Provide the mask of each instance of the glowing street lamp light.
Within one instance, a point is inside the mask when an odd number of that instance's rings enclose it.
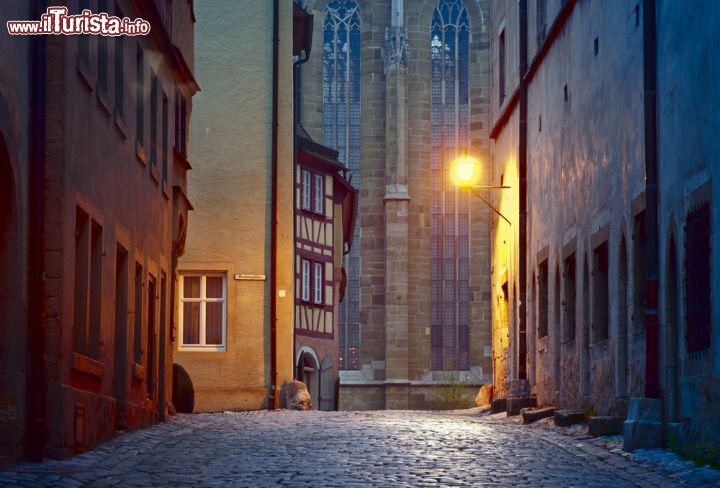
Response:
[[[470,156],[465,155],[458,158],[452,162],[451,169],[454,182],[457,185],[464,188],[473,187],[479,178],[480,172],[479,160]]]
[[[500,185],[502,186],[475,185],[480,176],[480,163],[477,159],[467,155],[464,155],[454,160],[451,164],[451,177],[454,183],[459,187],[469,189],[476,196],[480,199],[509,224],[512,225],[508,219],[488,201],[479,194],[478,189],[507,189],[511,186]]]

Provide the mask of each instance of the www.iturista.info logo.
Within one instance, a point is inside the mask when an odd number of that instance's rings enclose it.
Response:
[[[132,19],[113,16],[103,13],[94,14],[89,10],[84,10],[80,15],[68,15],[68,8],[60,6],[48,7],[46,13],[42,15],[39,21],[7,21],[8,33],[12,35],[69,35],[88,34],[108,36],[133,35],[147,35],[151,29],[150,23],[140,18]]]

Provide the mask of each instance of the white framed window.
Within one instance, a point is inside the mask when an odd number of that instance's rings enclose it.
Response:
[[[313,292],[313,299],[314,303],[318,304],[322,304],[323,300],[323,271],[324,267],[323,263],[319,263],[315,262],[314,265],[313,284],[314,282]]]
[[[311,262],[306,259],[302,259],[301,264],[301,299],[304,301],[310,301],[310,294],[311,272]]]
[[[324,199],[325,195],[324,182],[324,175],[315,174],[314,177],[314,212],[320,214],[324,214]]]
[[[312,189],[312,176],[310,172],[306,170],[302,170],[302,182],[301,201],[301,205],[303,210],[311,210]]]
[[[225,273],[204,273],[182,272],[179,282],[179,295],[180,299],[179,316],[179,321],[180,350],[215,351],[226,351],[227,282]]]

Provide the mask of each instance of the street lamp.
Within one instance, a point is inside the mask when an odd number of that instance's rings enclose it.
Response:
[[[479,189],[508,189],[512,187],[504,185],[497,186],[487,185],[476,185],[475,183],[479,180],[480,174],[480,164],[477,159],[467,155],[464,155],[454,160],[451,164],[451,177],[453,182],[461,188],[469,189],[470,191],[487,205],[497,214],[505,220],[508,224],[512,225],[509,219],[507,218],[480,194]]]

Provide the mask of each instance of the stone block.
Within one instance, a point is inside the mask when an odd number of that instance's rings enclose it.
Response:
[[[308,391],[307,387],[303,382],[295,380],[287,380],[282,385],[282,391],[285,397],[287,409],[304,411],[313,410],[312,400]]]
[[[493,386],[489,384],[485,384],[487,385],[482,385],[475,399],[475,406],[480,407],[490,405],[493,399]]]
[[[588,418],[588,432],[590,436],[597,437],[611,435],[617,435],[623,433],[623,423],[626,419],[623,417],[607,416],[595,416]]]
[[[633,451],[637,449],[651,449],[663,447],[663,426],[661,420],[661,411],[662,405],[661,400],[649,398],[632,398],[630,402],[628,418],[623,425],[623,450],[628,451]]]
[[[587,422],[587,418],[584,411],[580,410],[556,410],[554,413],[554,422],[556,426],[562,427],[566,427],[572,425],[579,424],[583,424]]]
[[[661,412],[662,404],[659,399],[647,398],[631,398],[630,401],[627,419],[629,420],[642,421],[640,420],[659,421],[661,418]]]
[[[537,399],[534,397],[525,397],[523,398],[509,398],[507,401],[507,415],[512,416],[519,415],[522,408],[532,408],[537,407]]]
[[[557,407],[553,407],[535,408],[530,407],[526,408],[521,408],[521,414],[523,419],[523,423],[527,424],[535,422],[539,420],[553,416],[555,411],[557,410]]]
[[[491,413],[493,414],[507,411],[507,399],[503,398],[499,399],[493,399],[491,403]]]

